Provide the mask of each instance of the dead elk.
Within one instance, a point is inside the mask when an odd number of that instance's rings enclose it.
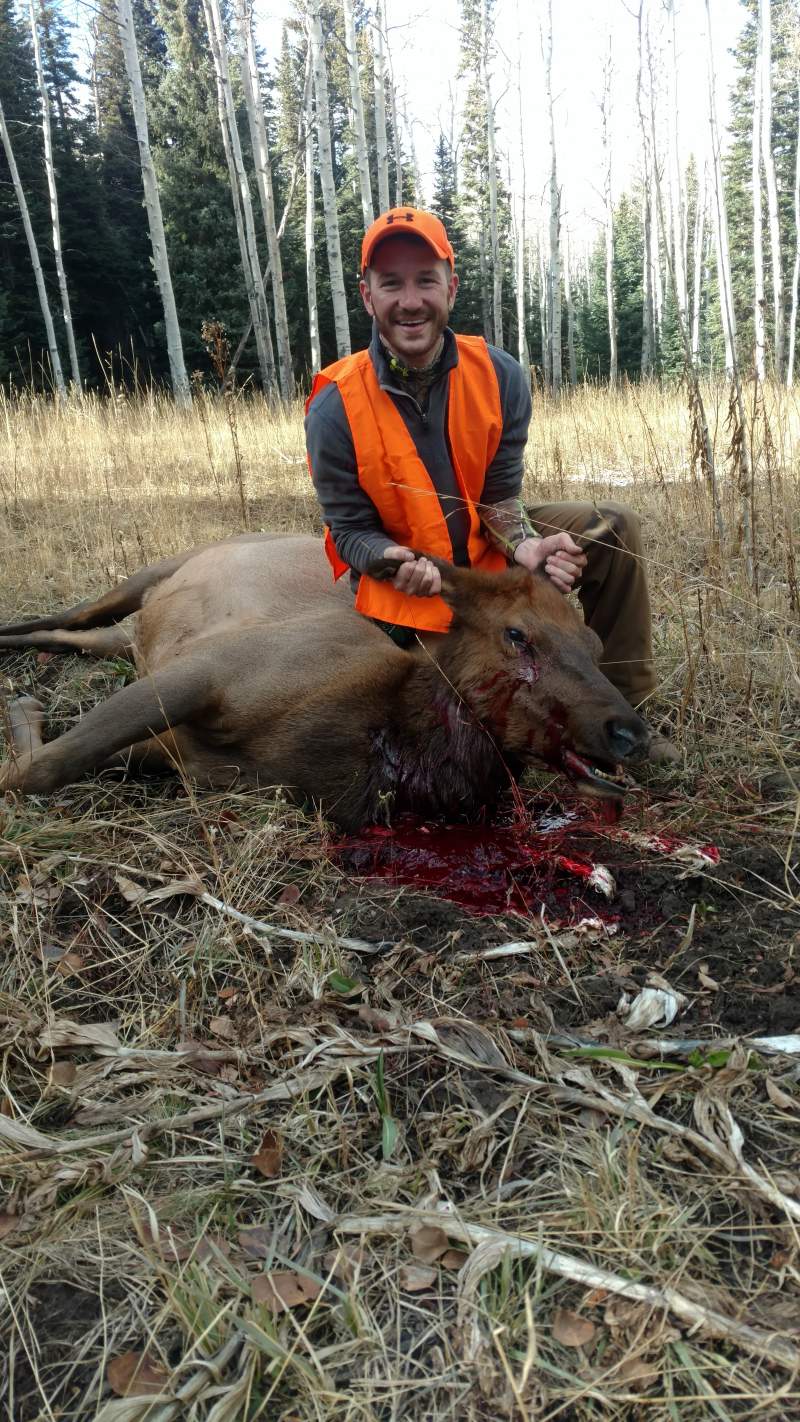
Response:
[[[26,697],[9,707],[14,754],[3,768],[0,787],[43,794],[120,759],[147,767],[176,767],[201,782],[283,785],[299,798],[318,803],[347,832],[399,812],[469,818],[489,809],[529,761],[558,767],[590,793],[614,798],[623,793],[621,764],[645,751],[650,731],[596,666],[601,643],[547,579],[516,568],[492,576],[442,564],[443,594],[454,614],[450,632],[405,652],[353,609],[347,587],[332,584],[319,542],[313,538],[247,535],[191,551],[144,569],[101,598],[54,616],[0,629],[0,647],[131,655],[140,677],[83,716],[73,728],[48,744],[42,744],[42,706]],[[115,625],[135,612],[132,630]]]

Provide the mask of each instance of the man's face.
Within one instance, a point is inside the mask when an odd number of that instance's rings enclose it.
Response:
[[[360,288],[366,309],[376,321],[381,336],[394,353],[411,367],[423,367],[433,359],[442,333],[447,323],[458,285],[458,276],[450,270],[449,263],[436,257],[428,245],[416,237],[398,236],[383,241],[374,252],[367,279],[361,281]]]

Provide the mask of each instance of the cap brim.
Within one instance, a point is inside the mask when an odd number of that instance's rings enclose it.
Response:
[[[377,248],[384,243],[398,237],[412,237],[425,243],[438,259],[447,261],[449,265],[453,267],[453,256],[451,252],[443,249],[431,238],[412,227],[405,228],[398,226],[385,232],[378,233],[371,243],[366,253],[362,254],[362,271],[369,265]]]

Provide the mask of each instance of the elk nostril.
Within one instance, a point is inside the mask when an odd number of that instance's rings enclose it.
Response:
[[[642,747],[642,737],[640,732],[622,721],[612,720],[606,724],[606,732],[609,744],[616,756],[621,760],[629,757]]]

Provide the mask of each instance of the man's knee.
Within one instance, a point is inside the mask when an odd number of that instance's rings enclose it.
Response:
[[[608,501],[598,505],[599,511],[611,530],[617,542],[624,548],[634,551],[639,549],[641,545],[641,520],[639,515],[629,506]]]

